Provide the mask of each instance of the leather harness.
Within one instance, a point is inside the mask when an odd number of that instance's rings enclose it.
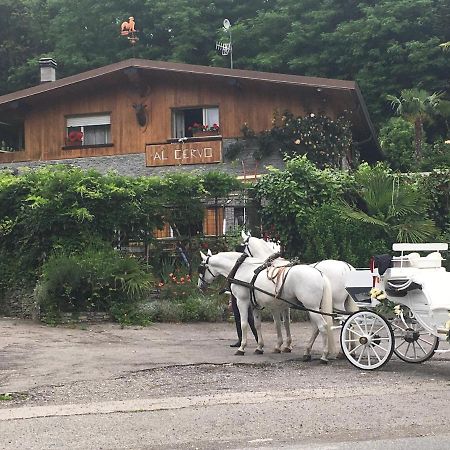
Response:
[[[238,269],[249,255],[243,253],[238,259],[227,277],[228,288],[231,292],[231,285],[234,284],[248,288],[250,291],[250,299],[254,308],[259,309],[264,309],[257,303],[255,291],[257,291],[278,299],[288,304],[291,308],[300,310],[335,317],[336,313],[327,313],[307,308],[300,302],[296,304],[291,301],[283,298],[281,296],[287,276],[291,268],[296,265],[296,262],[290,262],[284,266],[280,266],[280,269],[288,268],[283,278],[284,270],[281,272],[282,280],[281,286],[279,292],[275,294],[255,286],[255,283],[259,274],[264,270],[272,266],[274,260],[280,257],[280,253],[276,253],[268,257],[263,264],[255,269],[251,282],[247,282],[234,278]],[[322,276],[323,276],[322,272],[316,268]],[[208,259],[204,262],[206,267]]]

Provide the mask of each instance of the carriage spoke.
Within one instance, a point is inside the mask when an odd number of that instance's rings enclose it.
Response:
[[[352,332],[354,334],[359,337],[363,337],[363,334],[360,334],[356,332],[353,328],[349,328],[348,331],[348,332]]]
[[[391,326],[397,329],[402,331],[402,332],[406,331],[406,328],[402,327],[398,325],[393,321],[392,323],[391,321]]]
[[[420,343],[419,341],[416,341],[417,346],[420,348],[424,355],[428,354],[427,353]]]
[[[359,344],[359,345],[355,347],[355,348],[350,351],[349,350],[349,354],[351,354],[355,352],[356,350],[362,346],[362,344]]]
[[[408,343],[408,344],[405,354],[408,354],[411,343]]]
[[[378,355],[374,348],[372,346],[371,348],[372,350],[378,360],[378,362],[381,362],[382,360]]]
[[[359,339],[344,339],[345,344],[346,343],[351,342],[359,342]]]
[[[388,350],[384,347],[376,343],[372,343],[373,346],[376,346],[383,350],[385,352]]]
[[[364,346],[358,358],[357,362],[360,363],[365,350],[365,348]]]
[[[361,336],[364,336],[366,334],[362,328],[361,327],[359,323],[357,322],[359,321],[355,321],[355,323],[358,327],[360,331],[362,334]]]
[[[419,336],[417,343],[419,340],[422,341],[431,346],[433,345],[433,342],[431,342],[427,340],[420,337]],[[430,336],[428,333],[427,336]]]
[[[376,334],[384,328],[384,323],[380,328],[376,330],[373,334]]]
[[[406,341],[404,340],[402,340],[400,344],[396,347],[395,346],[395,350],[398,350],[402,345],[406,344]]]

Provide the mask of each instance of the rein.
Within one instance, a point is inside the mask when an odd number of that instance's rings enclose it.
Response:
[[[280,300],[288,304],[291,308],[329,316],[336,317],[336,313],[327,313],[307,308],[303,304],[294,303],[280,296],[290,269],[296,264],[294,263],[290,263],[282,268],[290,267],[284,278],[280,289],[279,294],[274,294],[263,289],[255,286],[256,279],[261,272],[271,266],[274,259],[278,258],[280,254],[276,253],[270,256],[265,262],[254,271],[254,275],[250,283],[234,278],[238,269],[249,255],[243,254],[239,257],[227,278],[229,289],[231,291],[231,285],[234,284],[248,288],[250,291],[250,298],[253,306],[258,309],[262,309],[258,304],[256,300],[255,291],[260,292],[272,297]]]

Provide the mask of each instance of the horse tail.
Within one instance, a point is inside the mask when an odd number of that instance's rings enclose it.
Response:
[[[360,308],[358,307],[356,303],[350,295],[351,294],[347,294],[347,296],[346,300],[344,304],[346,313],[347,312],[354,313],[354,312],[359,311]],[[357,270],[354,267],[347,263],[349,271],[349,272]]]
[[[330,282],[328,278],[323,274],[322,275],[324,282],[323,293],[322,295],[321,306],[322,304],[321,311],[327,314],[333,314],[332,290]],[[328,315],[323,315],[326,325],[328,340],[328,346],[330,354],[335,354],[335,344],[332,327],[333,325],[333,321],[332,316]]]

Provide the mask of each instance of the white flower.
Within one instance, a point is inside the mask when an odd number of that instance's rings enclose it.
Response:
[[[293,142],[297,145],[299,145],[301,141],[299,140],[301,139],[298,139]]]
[[[310,117],[314,118],[312,117],[315,117],[315,115],[316,114],[312,113],[311,112]]]

